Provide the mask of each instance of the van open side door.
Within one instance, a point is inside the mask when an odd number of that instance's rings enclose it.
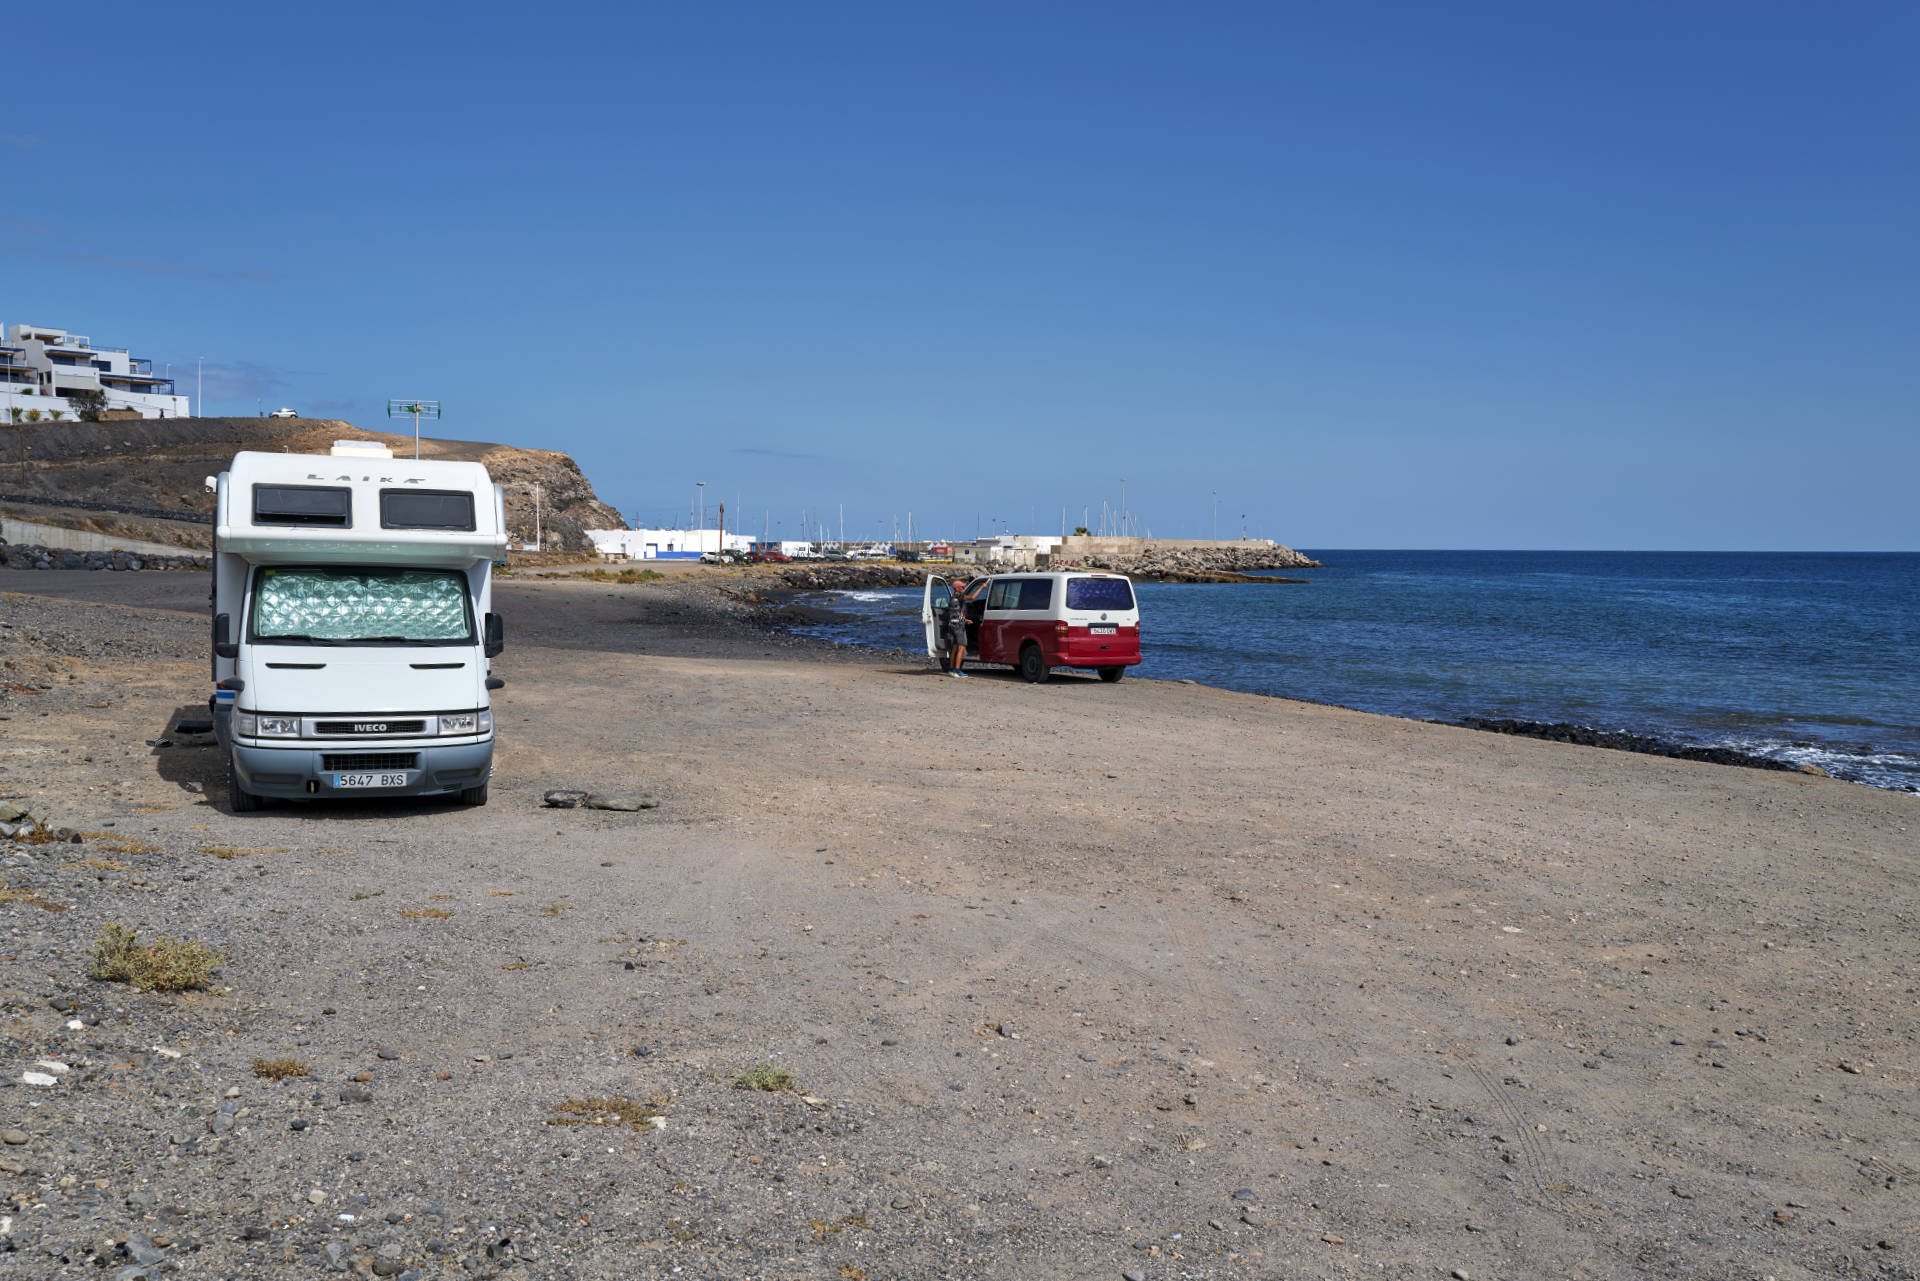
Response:
[[[927,576],[923,598],[922,618],[925,634],[927,655],[938,659],[944,651],[941,629],[942,612],[948,607],[951,595],[949,586],[943,579],[931,574]]]

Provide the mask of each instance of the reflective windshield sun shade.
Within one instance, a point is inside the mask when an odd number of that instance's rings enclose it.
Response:
[[[473,493],[461,491],[418,491],[383,489],[380,494],[381,522],[383,528],[400,529],[471,531],[475,530],[475,509]]]
[[[1124,611],[1134,609],[1134,599],[1128,581],[1122,578],[1076,577],[1067,580],[1066,607],[1071,610],[1102,611]]]
[[[350,527],[350,489],[341,487],[254,484],[253,489],[253,520],[256,525],[310,525]]]
[[[472,643],[473,629],[465,577],[453,571],[314,568],[267,568],[258,570],[253,603],[252,631],[256,640],[334,643],[375,642]]]

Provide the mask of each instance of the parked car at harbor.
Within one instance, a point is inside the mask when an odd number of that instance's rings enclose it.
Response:
[[[1130,579],[1122,574],[1072,571],[995,575],[972,580],[960,590],[960,601],[967,614],[968,654],[979,662],[1012,664],[1029,683],[1044,683],[1056,667],[1090,668],[1106,683],[1121,680],[1127,668],[1141,662],[1139,614]],[[921,611],[929,656],[939,657],[940,620],[951,590],[945,579],[928,575]]]

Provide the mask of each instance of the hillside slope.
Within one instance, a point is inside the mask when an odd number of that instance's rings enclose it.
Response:
[[[0,505],[21,518],[139,535],[185,546],[204,546],[213,499],[204,478],[225,468],[232,455],[243,449],[325,454],[335,439],[377,440],[390,446],[398,458],[412,456],[413,437],[367,430],[337,419],[188,418],[90,423],[0,424]],[[421,458],[480,462],[505,486],[509,529],[516,542],[534,540],[536,483],[540,488],[540,522],[545,546],[566,550],[589,550],[586,528],[625,528],[617,512],[600,501],[574,461],[564,453],[479,442],[422,438]]]

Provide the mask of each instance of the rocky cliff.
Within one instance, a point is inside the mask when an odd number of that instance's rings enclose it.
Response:
[[[223,469],[234,453],[244,450],[326,453],[335,439],[377,440],[392,447],[396,457],[411,457],[413,436],[367,430],[338,419],[189,418],[78,423],[0,424],[0,507],[17,508],[23,518],[96,529],[188,547],[205,548],[213,501],[203,479]],[[574,461],[563,453],[482,442],[422,439],[421,458],[481,462],[505,488],[509,530],[516,543],[535,538],[535,484],[540,490],[540,523],[547,548],[590,551],[585,528],[625,528],[617,512],[600,501]]]

